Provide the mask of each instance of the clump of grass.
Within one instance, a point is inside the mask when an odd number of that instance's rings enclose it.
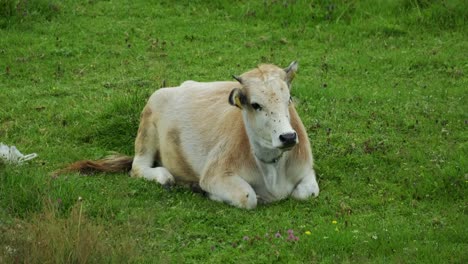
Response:
[[[41,18],[49,21],[56,16],[62,12],[61,1],[39,0],[30,1],[26,0],[0,0],[0,28],[3,28],[15,23],[19,23],[30,20],[35,20]]]
[[[0,221],[0,230],[3,235],[0,239],[0,262],[7,263],[102,263],[108,253],[112,251],[112,247],[105,240],[105,231],[103,227],[89,221],[85,214],[82,201],[78,201],[71,209],[69,214],[65,217],[60,217],[57,208],[57,204],[50,201],[45,202],[44,210],[40,213],[34,215],[28,220],[17,220],[7,225],[2,226]]]
[[[408,17],[408,22],[419,26],[422,25],[432,28],[436,26],[442,29],[448,29],[465,28],[468,20],[468,14],[466,11],[468,7],[467,1],[460,0],[440,1],[428,0],[401,0],[401,8],[406,12],[411,11],[412,15]]]

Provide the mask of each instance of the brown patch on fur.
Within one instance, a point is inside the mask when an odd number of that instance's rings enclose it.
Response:
[[[166,151],[162,152],[161,160],[163,164],[162,165],[168,169],[175,177],[177,181],[190,182],[197,182],[198,180],[197,174],[189,163],[184,153],[183,153],[181,145],[180,132],[177,128],[171,128],[167,133],[166,140],[170,149]]]
[[[148,135],[148,131],[152,122],[151,121],[152,109],[151,111],[150,107],[146,106],[143,110],[140,117],[140,123],[137,136],[135,142],[135,153],[138,155],[143,155],[147,151],[146,147]]]
[[[63,169],[55,171],[52,175],[56,176],[60,174],[73,172],[77,172],[83,175],[88,175],[93,174],[97,172],[114,173],[123,172],[129,172],[132,166],[133,157],[120,155],[112,155],[100,160],[93,161],[89,160],[78,161],[74,163]]]
[[[256,165],[255,160],[252,154],[248,137],[245,128],[241,113],[240,111],[234,111],[225,118],[230,122],[225,122],[217,134],[220,135],[219,142],[224,142],[224,144],[216,146],[218,149],[214,152],[210,154],[212,158],[203,171],[201,179],[202,185],[207,186],[214,180],[224,177],[230,177],[237,173],[239,168],[254,168]],[[229,135],[229,139],[224,138],[223,135]]]
[[[173,128],[169,130],[167,134],[167,140],[171,142],[175,148],[179,149],[180,147],[180,142],[181,144],[180,137],[180,132],[178,129],[174,128]]]
[[[282,69],[277,66],[270,64],[261,64],[256,68],[249,71],[241,75],[242,80],[251,79],[255,79],[259,80],[264,81],[268,78],[275,77],[279,78],[283,80],[286,80],[286,72]]]
[[[291,125],[296,132],[298,137],[299,142],[297,146],[292,149],[292,153],[293,160],[303,161],[302,162],[311,160],[311,149],[310,144],[306,130],[295,109],[292,102],[289,107],[290,116],[291,120]]]

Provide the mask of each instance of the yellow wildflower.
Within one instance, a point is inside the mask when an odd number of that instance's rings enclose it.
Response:
[[[337,224],[337,222],[338,221],[334,220],[333,219],[332,224]]]
[[[308,230],[306,231],[305,232],[306,235],[311,235],[311,231]]]

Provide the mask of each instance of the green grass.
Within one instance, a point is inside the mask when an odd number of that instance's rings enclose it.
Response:
[[[467,89],[468,7],[465,1],[402,0],[396,1],[246,1],[58,1],[0,0],[0,141],[17,147],[24,153],[38,152],[39,157],[23,166],[0,165],[0,262],[55,263],[85,263],[126,262],[149,263],[181,262],[272,263],[466,263],[468,259],[467,197],[468,177]],[[177,85],[187,79],[202,81],[225,80],[265,62],[285,66],[298,59],[300,67],[292,92],[312,143],[321,192],[319,198],[304,202],[288,200],[246,211],[215,202],[182,188],[168,191],[154,183],[130,178],[123,174],[83,177],[73,174],[52,178],[50,173],[68,163],[81,159],[97,159],[112,151],[132,155],[139,114],[148,96],[159,87]],[[291,228],[300,241],[288,241],[287,232]]]

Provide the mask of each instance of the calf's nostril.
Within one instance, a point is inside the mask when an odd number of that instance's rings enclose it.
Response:
[[[279,137],[280,141],[283,143],[291,143],[296,141],[296,137],[297,137],[296,133],[288,133],[284,134],[281,134]]]

